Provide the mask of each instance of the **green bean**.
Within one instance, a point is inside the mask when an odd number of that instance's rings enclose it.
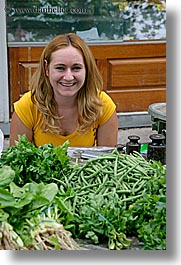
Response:
[[[122,185],[124,189],[126,189],[130,190],[131,188],[131,186],[126,182],[122,182]]]
[[[118,195],[120,193],[131,193],[132,191],[127,189],[125,190],[117,190]]]
[[[101,176],[97,176],[95,179],[96,182],[97,180],[98,185],[102,185],[103,180],[99,177],[103,177],[102,178],[104,177],[100,175]]]
[[[93,168],[95,172],[100,170],[100,166],[101,168],[100,164],[92,164],[92,168]]]
[[[90,193],[90,190],[86,190],[88,191],[79,192],[81,193],[76,193],[76,196],[81,197],[79,196],[83,196]]]
[[[64,187],[65,186],[61,185],[60,184],[59,189],[61,192],[61,193],[65,193]]]
[[[127,172],[128,168],[129,167],[125,168],[125,169],[120,171],[117,173],[117,177],[121,177],[122,175],[126,175],[128,171]]]
[[[124,177],[128,175],[128,173],[132,171],[137,165],[138,164],[135,164],[131,166],[128,170],[129,171],[127,171],[123,174],[121,175],[120,180],[121,182],[124,178]]]
[[[83,182],[84,183],[87,185],[88,185],[88,183],[84,177],[84,172],[82,170],[80,173],[80,178]]]
[[[97,170],[95,171],[93,172],[95,173],[89,174],[91,175],[85,176],[85,178],[86,180],[91,178],[94,177],[103,170],[106,166],[105,164],[105,166],[98,168],[97,167],[95,168],[95,165],[94,168]]]
[[[112,174],[113,171],[111,170],[113,169],[107,170],[108,169],[104,170],[103,168],[102,173],[106,174],[110,174],[108,175]]]
[[[96,194],[100,193],[100,192],[105,185],[106,182],[108,178],[108,175],[105,175],[105,176],[102,183],[98,188],[96,191]]]
[[[82,181],[80,177],[81,172],[80,172],[77,179],[79,185],[81,186],[82,185]]]
[[[117,174],[118,160],[118,155],[115,160],[114,167],[114,176],[118,175]]]
[[[87,167],[85,171],[87,172],[85,173],[89,173],[90,171],[91,174],[95,172],[96,171],[91,168],[91,167]]]
[[[107,196],[108,190],[109,192],[109,187],[104,187],[104,189],[102,191],[102,196]]]
[[[69,183],[72,179],[76,174],[76,171],[77,170],[73,171],[69,177]]]
[[[139,173],[139,178],[137,177],[135,177],[135,173],[133,178],[133,176],[128,176],[128,178],[129,182],[133,182],[134,183],[138,180],[139,180],[141,175]]]
[[[137,192],[140,190],[145,183],[145,180],[143,180],[140,184],[138,188],[136,189],[135,187],[134,191]]]
[[[80,191],[82,191],[86,189],[96,187],[97,185],[97,183],[93,183],[95,184],[89,184],[91,185],[84,186],[80,188]]]
[[[141,197],[143,195],[141,194],[133,196],[132,196],[125,198],[121,200],[120,199],[120,204],[122,204],[124,202],[133,201]]]
[[[132,188],[132,192],[134,195],[135,191],[135,188],[138,184],[140,181],[140,179],[138,179],[134,184]]]
[[[66,188],[67,187],[65,182],[64,182],[61,180],[54,177],[52,177],[52,180],[54,180],[62,185],[62,186]]]
[[[124,164],[124,161],[120,161],[118,158],[118,166],[121,166],[123,168],[128,167],[126,166],[128,165]]]

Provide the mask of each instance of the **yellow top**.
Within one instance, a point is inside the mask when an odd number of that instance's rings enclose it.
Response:
[[[96,123],[94,127],[93,127],[83,135],[78,134],[76,130],[71,134],[66,136],[47,133],[42,132],[41,127],[41,116],[39,111],[36,105],[32,102],[31,97],[31,92],[29,91],[22,96],[21,99],[14,103],[14,108],[16,113],[21,120],[25,125],[25,126],[33,131],[34,137],[34,143],[37,147],[44,144],[50,143],[56,146],[61,145],[68,140],[71,146],[88,146],[88,147],[96,145],[96,129],[100,126],[104,124],[111,116],[115,110],[116,106],[110,97],[106,93],[102,91],[100,97],[103,102],[103,114]]]

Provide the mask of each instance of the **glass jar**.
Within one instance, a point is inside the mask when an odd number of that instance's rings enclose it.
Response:
[[[139,142],[138,142],[140,139],[140,137],[136,135],[130,135],[129,137],[128,135],[129,142],[126,143],[126,153],[129,154],[133,153],[133,151],[136,151],[140,153],[140,146],[141,146]]]
[[[148,144],[148,146],[147,159],[150,160],[150,159],[152,160],[161,161],[162,164],[166,164],[166,151],[165,136],[162,134],[152,134],[154,135],[150,135],[149,139],[150,138],[152,142]]]

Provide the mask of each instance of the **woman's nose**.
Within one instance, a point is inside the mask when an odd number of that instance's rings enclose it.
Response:
[[[63,79],[68,80],[73,80],[74,78],[74,77],[72,73],[71,69],[67,69],[63,78]]]

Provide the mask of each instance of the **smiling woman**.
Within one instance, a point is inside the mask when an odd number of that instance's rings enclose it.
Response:
[[[73,33],[63,35],[59,35],[52,40],[44,49],[40,58],[39,65],[32,79],[30,86],[30,90],[18,101],[14,105],[15,112],[13,113],[10,131],[10,144],[13,145],[19,134],[25,134],[29,141],[33,142],[37,146],[48,143],[55,145],[60,145],[69,140],[71,146],[93,146],[97,145],[106,146],[114,146],[117,144],[118,124],[117,120],[116,107],[112,100],[102,89],[102,78],[99,72],[94,58],[87,44],[77,35]],[[111,130],[111,134],[107,133]]]

